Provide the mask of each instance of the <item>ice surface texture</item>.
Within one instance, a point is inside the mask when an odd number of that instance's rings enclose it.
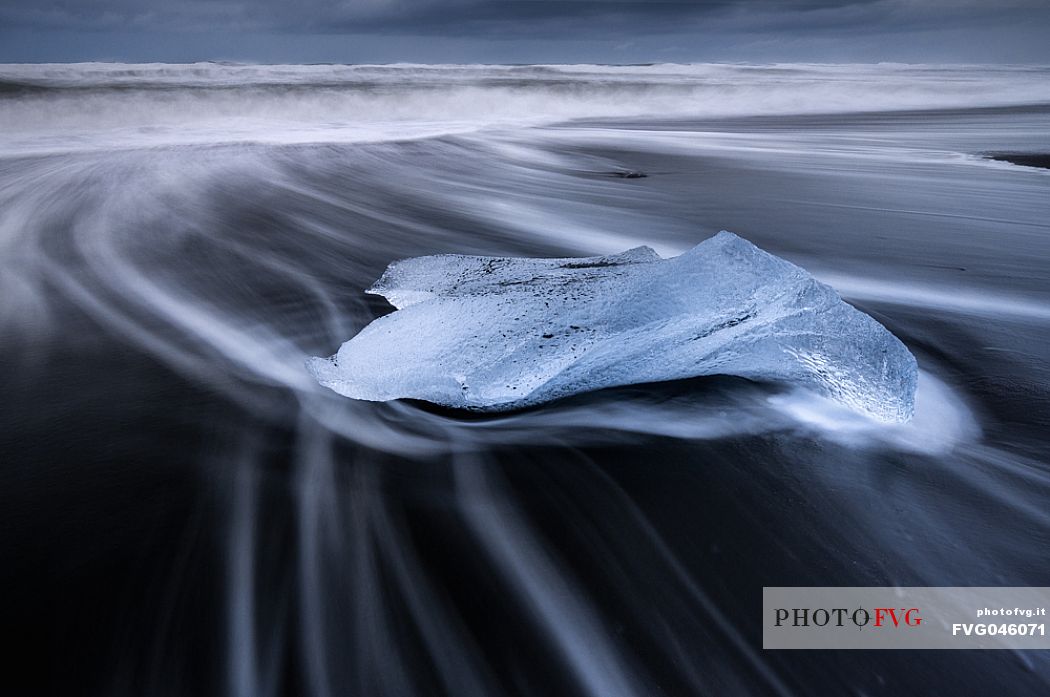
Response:
[[[320,383],[347,397],[377,402],[410,397],[456,408],[483,411],[515,409],[605,387],[718,374],[785,383],[811,389],[881,421],[902,422],[911,418],[917,379],[917,363],[904,345],[878,322],[842,301],[835,291],[795,265],[763,251],[736,235],[724,231],[677,257],[664,259],[645,246],[615,256],[559,259],[529,259],[442,255],[393,262],[369,292],[383,296],[399,310],[369,324],[329,359],[310,358],[308,368]]]

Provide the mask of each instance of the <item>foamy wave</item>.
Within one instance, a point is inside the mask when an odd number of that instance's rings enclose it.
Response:
[[[5,124],[4,154],[245,142],[282,143],[370,142],[425,137],[496,127],[532,126],[588,118],[676,117],[691,118],[769,114],[845,112],[1003,105],[1050,102],[1050,68],[872,65],[724,65],[718,64],[619,66],[316,65],[312,66],[195,64],[88,64],[0,65],[0,121]]]

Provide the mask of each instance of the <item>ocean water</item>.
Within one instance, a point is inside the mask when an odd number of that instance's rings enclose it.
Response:
[[[1050,170],[990,160],[989,153],[1050,153],[1050,69],[1041,67],[784,65],[520,66],[81,65],[0,65],[0,387],[5,400],[0,425],[0,623],[18,639],[12,693],[127,695],[468,695],[1047,694],[1050,662],[1037,652],[763,652],[760,637],[761,587],[779,585],[1047,585],[1050,574]],[[724,228],[811,271],[900,337],[918,359],[921,375],[915,419],[902,427],[875,426],[802,392],[728,377],[609,389],[512,414],[470,417],[419,403],[352,402],[319,387],[304,370],[305,357],[327,355],[390,306],[362,292],[397,258],[446,252],[525,256],[595,255],[646,245],[675,255]]]

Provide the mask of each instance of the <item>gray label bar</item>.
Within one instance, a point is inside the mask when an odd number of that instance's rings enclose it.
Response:
[[[765,587],[763,591],[763,649],[1049,649],[1047,610],[1050,606],[1050,587]]]

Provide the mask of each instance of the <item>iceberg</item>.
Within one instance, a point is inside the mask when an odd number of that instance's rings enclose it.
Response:
[[[835,291],[796,265],[768,253],[725,230],[679,256],[664,259],[645,246],[616,255],[584,258],[534,259],[447,255],[428,256],[393,262],[368,292],[385,297],[398,310],[373,321],[329,358],[309,358],[307,368],[322,385],[353,399],[376,401],[413,398],[453,408],[489,412],[517,409],[601,388],[719,374],[787,384],[812,390],[879,421],[897,423],[911,418],[917,382],[917,362],[902,342],[874,319],[844,302]]]

